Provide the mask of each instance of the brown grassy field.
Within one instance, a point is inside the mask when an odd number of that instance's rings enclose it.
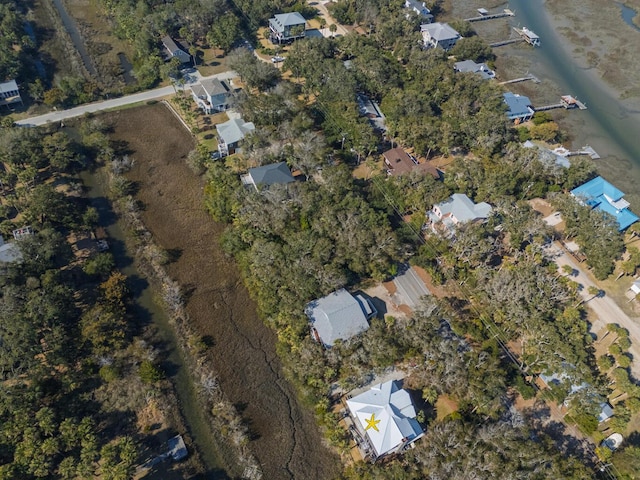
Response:
[[[203,209],[202,182],[185,164],[185,157],[194,146],[191,137],[163,105],[154,105],[105,114],[105,120],[114,125],[113,139],[127,144],[136,163],[128,177],[137,184],[137,199],[144,205],[143,219],[155,238],[175,259],[168,268],[170,275],[180,283],[188,299],[187,309],[200,334],[212,339],[208,359],[215,365],[223,391],[240,411],[252,434],[251,448],[261,464],[266,479],[286,478],[313,479],[334,478],[339,471],[338,458],[325,448],[313,415],[299,404],[292,386],[285,380],[275,350],[275,336],[260,320],[233,261],[223,255],[217,242],[225,226],[213,222]]]

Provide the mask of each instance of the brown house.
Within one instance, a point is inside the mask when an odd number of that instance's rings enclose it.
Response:
[[[425,174],[430,174],[436,179],[441,179],[440,173],[434,166],[427,162],[418,163],[418,160],[411,156],[400,147],[396,147],[383,153],[384,160],[387,167],[387,174],[394,176],[401,175],[416,171]]]

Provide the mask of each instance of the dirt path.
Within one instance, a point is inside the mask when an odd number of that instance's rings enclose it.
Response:
[[[222,254],[218,241],[224,227],[213,222],[203,209],[202,183],[185,164],[184,158],[193,147],[191,139],[170,112],[160,104],[107,114],[115,124],[113,138],[128,143],[136,165],[128,177],[138,185],[137,199],[144,204],[143,219],[157,240],[175,259],[168,269],[171,276],[180,282],[188,298],[187,310],[200,333],[212,340],[209,358],[215,365],[223,391],[241,412],[253,435],[250,446],[261,464],[265,479],[314,479],[335,478],[339,470],[338,458],[325,448],[312,414],[299,405],[292,387],[283,377],[280,363],[275,351],[275,336],[257,316],[254,305],[242,283],[235,264]]]

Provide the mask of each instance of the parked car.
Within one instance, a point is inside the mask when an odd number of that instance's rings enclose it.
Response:
[[[275,56],[271,58],[271,61],[274,63],[279,63],[284,61],[285,59],[285,57],[279,56]]]
[[[213,160],[217,160],[221,158],[221,155],[219,151],[215,151],[211,152],[211,159]]]

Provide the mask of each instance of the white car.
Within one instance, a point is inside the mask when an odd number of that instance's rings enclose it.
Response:
[[[285,57],[279,56],[275,56],[271,58],[271,60],[273,63],[277,63],[282,62],[285,60]]]

